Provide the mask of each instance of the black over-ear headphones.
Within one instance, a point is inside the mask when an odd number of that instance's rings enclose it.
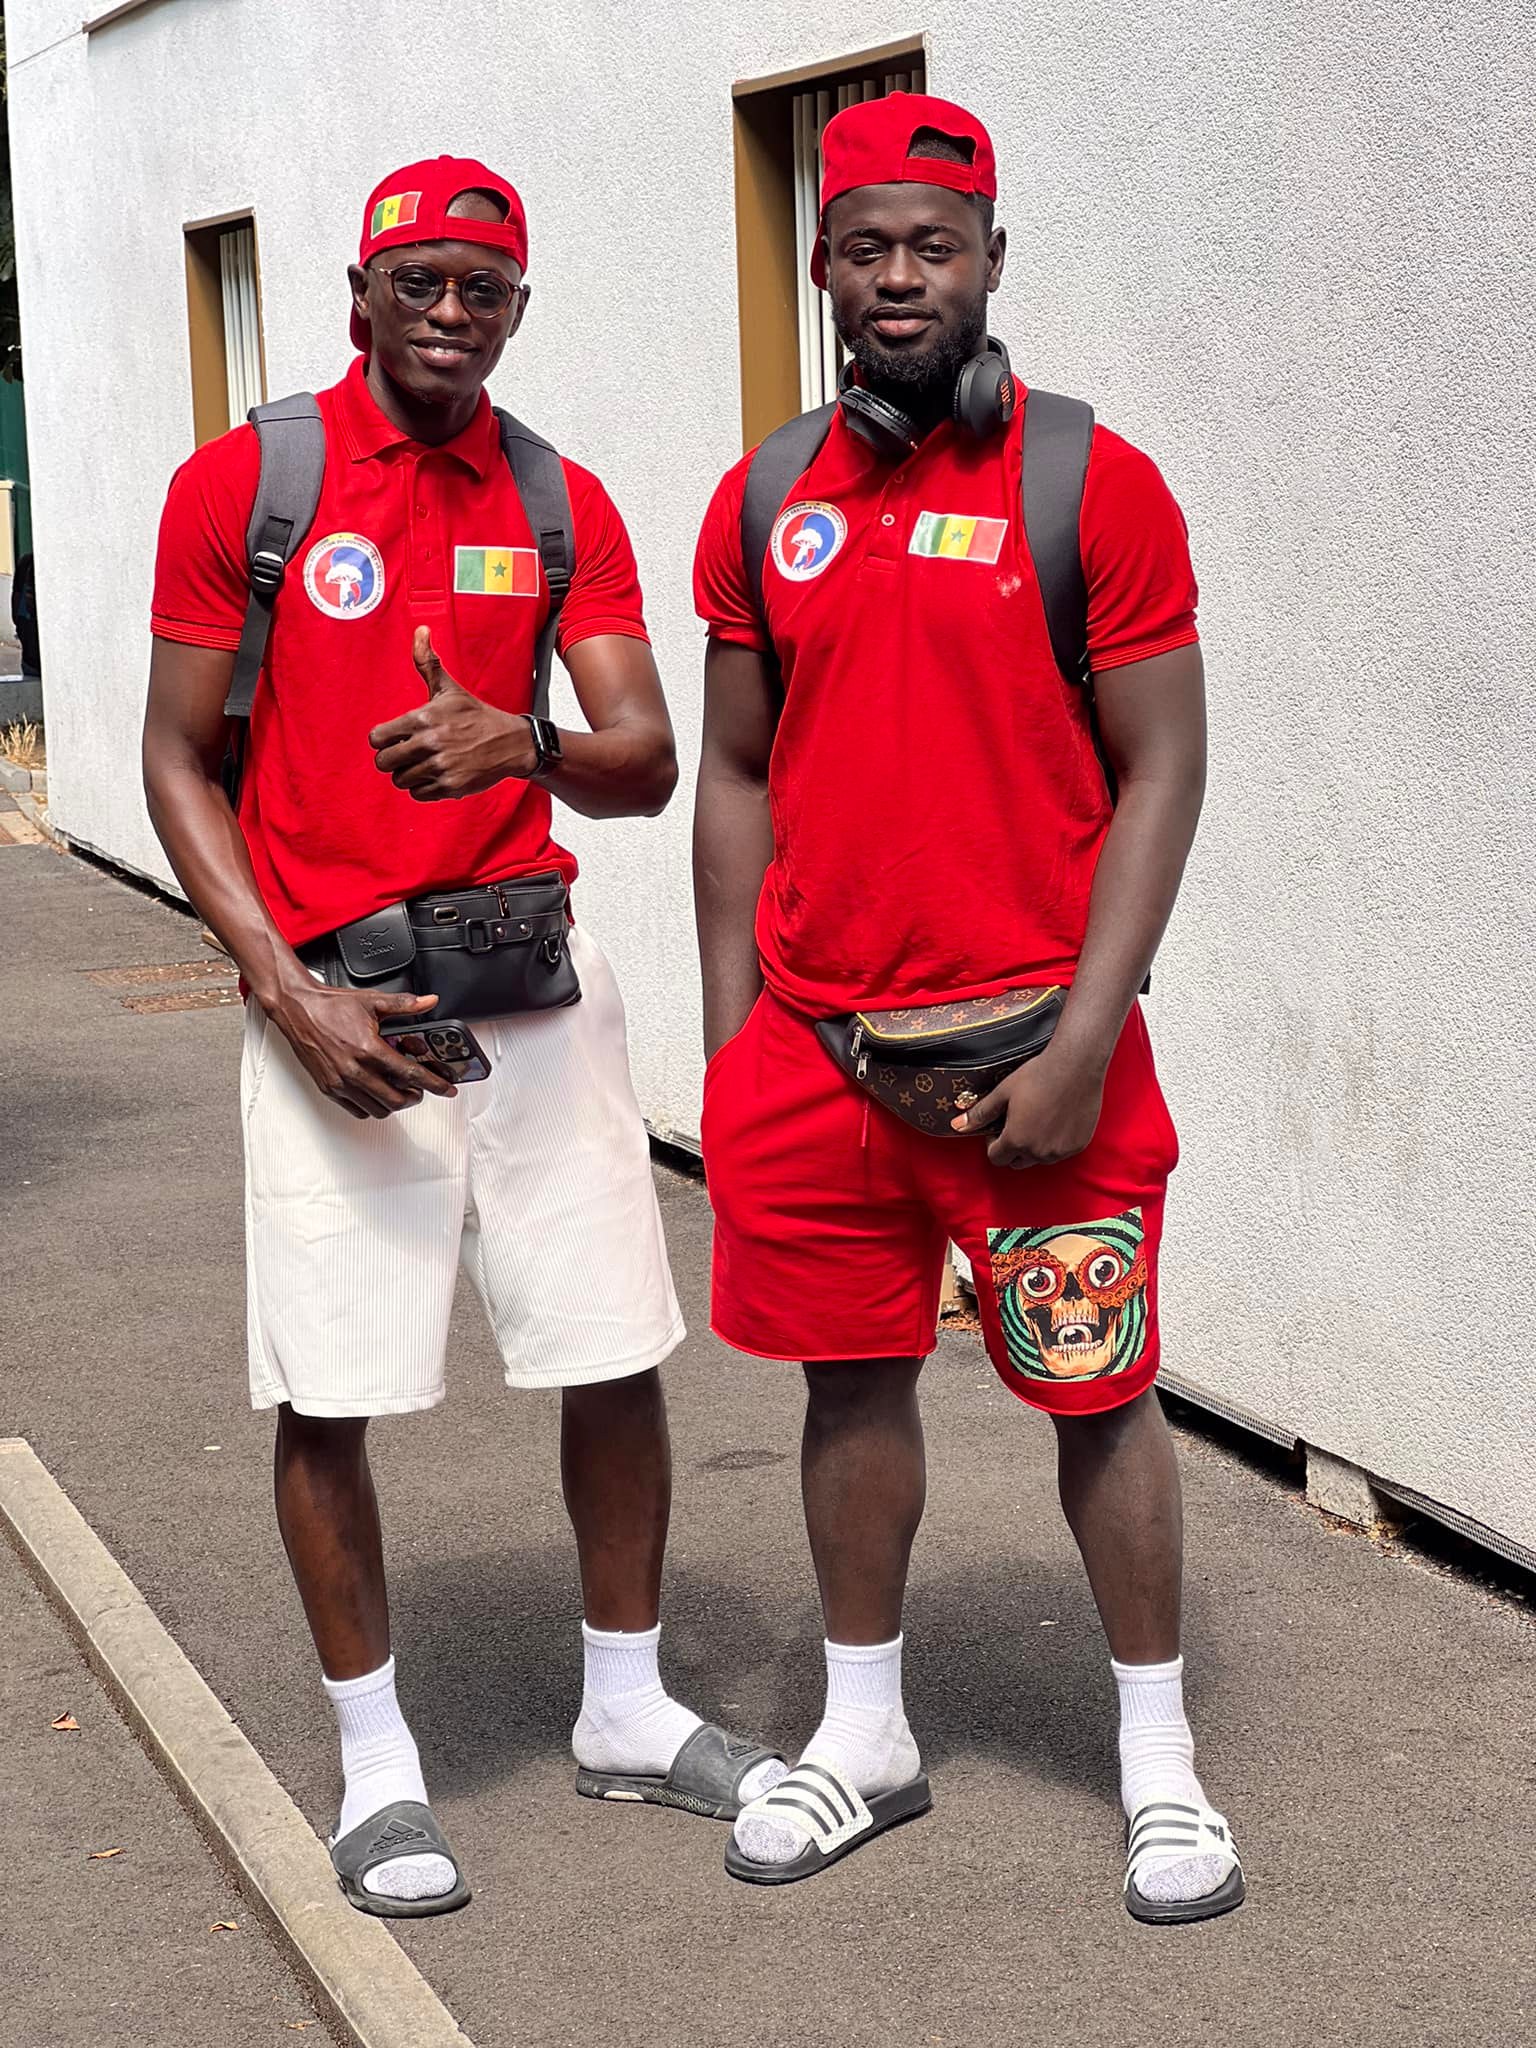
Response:
[[[1005,345],[989,336],[981,350],[963,365],[956,381],[952,410],[955,421],[974,438],[984,439],[1008,425],[1017,407],[1017,391]],[[905,411],[855,381],[855,365],[850,359],[840,375],[838,404],[850,430],[881,453],[901,460],[918,448],[921,437],[917,425]]]

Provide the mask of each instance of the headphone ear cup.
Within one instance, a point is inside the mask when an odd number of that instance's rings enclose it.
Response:
[[[847,379],[846,371],[838,402],[849,428],[868,444],[884,455],[902,459],[913,452],[920,440],[915,424],[908,414],[864,387]]]
[[[989,340],[987,348],[964,365],[956,381],[953,410],[955,420],[966,432],[979,439],[985,439],[1005,426],[1013,416],[1017,406],[1017,388],[1006,353],[999,344]]]

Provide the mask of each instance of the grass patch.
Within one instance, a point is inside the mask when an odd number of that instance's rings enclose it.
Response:
[[[27,769],[40,769],[46,766],[45,742],[43,727],[31,721],[22,721],[0,727],[0,755]]]

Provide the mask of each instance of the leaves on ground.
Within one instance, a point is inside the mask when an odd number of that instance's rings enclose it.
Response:
[[[106,1860],[117,1857],[126,1852],[122,1847],[114,1847],[98,1852],[92,1852],[88,1855],[87,1860]]]
[[[238,1931],[238,1923],[226,1920],[221,1920],[210,1925],[208,1932],[233,1931]]]
[[[80,1725],[74,1716],[69,1713],[64,1713],[52,1720],[49,1725],[51,1730],[58,1732],[80,1732]]]

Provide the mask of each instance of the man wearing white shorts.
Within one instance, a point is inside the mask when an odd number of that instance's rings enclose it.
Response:
[[[325,470],[313,522],[291,540],[254,698],[233,809],[220,780],[231,723],[224,712],[250,595],[248,541],[262,460],[256,431],[244,426],[200,449],[173,479],[160,533],[144,761],[150,813],[185,892],[237,961],[248,993],[242,1078],[252,1403],[275,1410],[278,1519],[339,1722],[345,1792],[331,1855],[345,1893],[362,1911],[412,1917],[463,1905],[470,1891],[429,1805],[415,1744],[396,1699],[378,1511],[364,1442],[369,1418],[430,1408],[443,1398],[447,1322],[461,1262],[487,1311],[510,1386],[562,1388],[561,1473],[582,1569],[586,1685],[573,1739],[580,1791],[729,1817],[784,1769],[771,1753],[707,1726],[663,1689],[657,1665],[659,1581],[670,1505],[669,1443],[657,1367],[682,1338],[613,975],[593,937],[563,915],[576,863],[551,837],[551,794],[590,816],[655,815],[677,779],[671,728],[645,631],[633,553],[620,516],[595,476],[562,462],[576,557],[556,641],[591,730],[561,733],[535,714],[533,650],[551,604],[548,580],[483,387],[528,302],[526,221],[516,190],[480,163],[439,157],[395,172],[371,194],[351,283],[356,360],[342,382],[319,395]],[[420,961],[441,940],[508,960],[532,921],[579,1000],[472,1017],[490,1075],[464,1083],[380,1035],[385,1018],[431,1020],[437,996],[378,991],[358,957],[408,929]]]

